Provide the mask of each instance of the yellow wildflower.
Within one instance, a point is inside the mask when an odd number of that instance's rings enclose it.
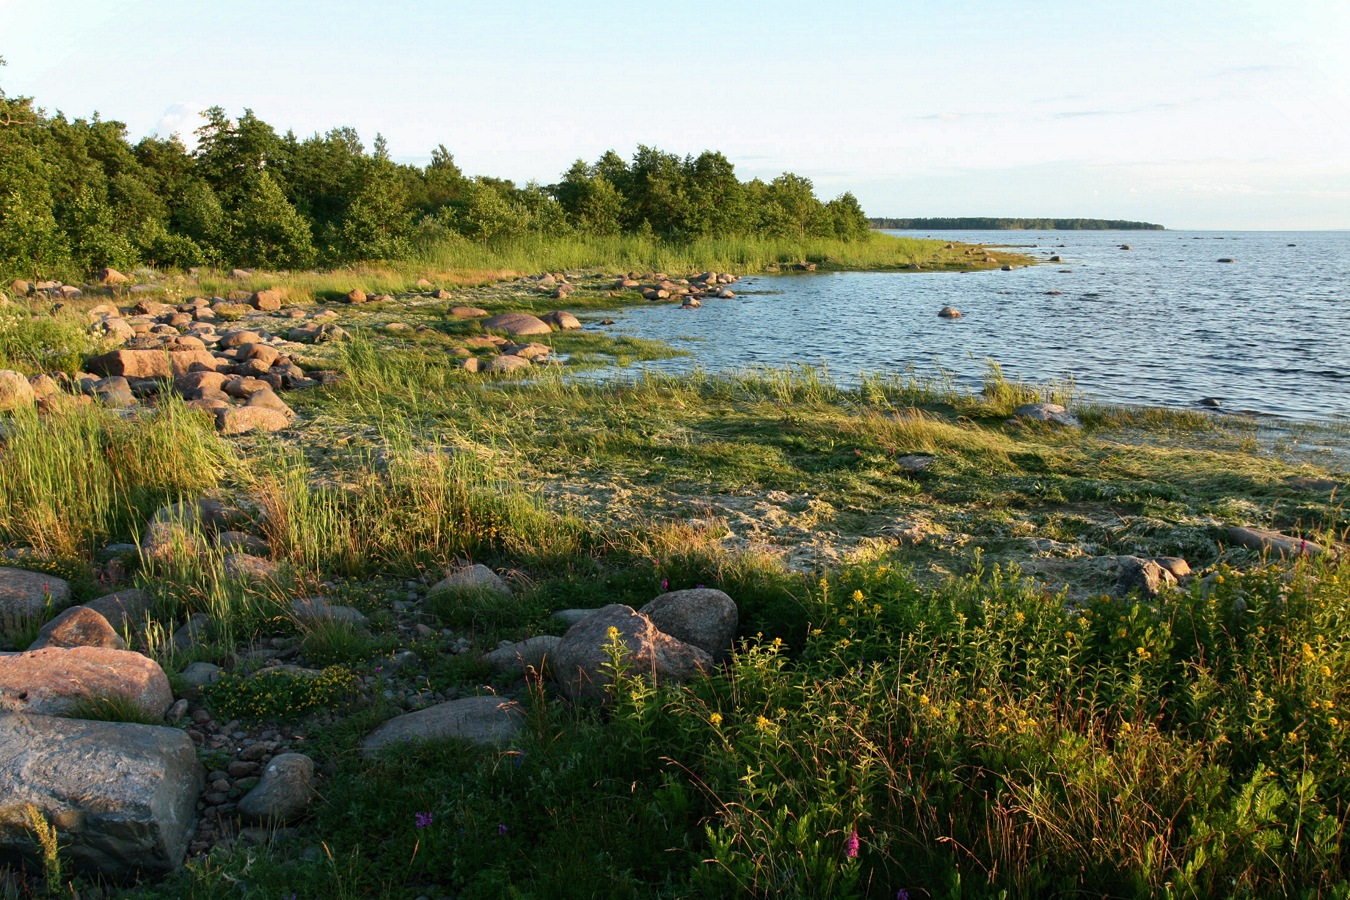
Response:
[[[1324,677],[1331,677],[1331,668],[1327,665],[1322,665],[1319,670],[1319,673]]]
[[[864,593],[860,590],[855,590],[852,595],[852,599],[856,602],[861,602],[864,598]]]
[[[712,726],[717,727],[721,725],[723,718],[721,714],[716,711],[709,716],[709,721]]]
[[[930,698],[925,694],[921,694],[919,698],[919,704],[925,706],[930,703]]]

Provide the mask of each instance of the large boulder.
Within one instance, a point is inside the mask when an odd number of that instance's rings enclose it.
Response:
[[[1128,556],[1117,557],[1117,586],[1124,595],[1136,590],[1146,598],[1155,598],[1166,588],[1175,586],[1178,581],[1169,569],[1164,568],[1157,560]]]
[[[126,650],[126,642],[101,613],[84,606],[74,606],[67,609],[40,630],[36,639],[27,649],[34,650],[50,647],[66,648],[75,647],[99,647],[117,650]]]
[[[70,587],[65,580],[48,574],[7,567],[0,567],[0,618],[15,618],[36,615],[44,611],[50,601],[51,607],[60,608],[70,601]]]
[[[190,835],[195,807],[204,779],[193,743],[185,732],[172,728],[135,724],[62,719],[35,715],[0,715],[0,856],[38,858],[40,853],[24,815],[30,804],[56,831],[62,857],[83,873],[122,881],[140,874],[163,875],[181,866]]]
[[[28,379],[19,372],[11,370],[0,370],[0,412],[32,407],[36,401],[36,395]]]
[[[708,588],[695,588],[664,593],[637,611],[646,617],[662,632],[705,651],[720,663],[729,658],[738,625],[738,609],[733,599],[720,590]]]
[[[485,330],[498,331],[514,336],[529,335],[547,335],[553,331],[548,324],[535,316],[525,313],[516,312],[496,315],[484,320],[481,324]]]
[[[120,376],[131,378],[152,378],[175,379],[192,372],[194,365],[201,369],[214,371],[217,367],[217,359],[206,349],[184,349],[171,352],[163,350],[123,350],[112,351],[93,358],[86,366],[86,371],[101,377]]]
[[[254,292],[251,296],[249,301],[254,308],[263,311],[275,311],[281,308],[283,296],[281,291],[274,289],[267,289]]]
[[[0,656],[0,714],[18,712],[59,716],[68,716],[78,711],[81,705],[110,699],[125,701],[149,717],[160,718],[174,700],[167,677],[157,662],[138,653],[122,650],[82,646],[69,648],[51,647]]]
[[[454,739],[481,746],[499,746],[508,742],[521,730],[525,715],[520,703],[494,696],[479,696],[450,701],[396,717],[386,722],[369,735],[363,743],[363,753],[370,755],[394,744],[415,741]]]
[[[240,799],[237,810],[244,821],[277,825],[298,819],[305,814],[316,795],[314,762],[309,756],[297,753],[285,753],[274,757],[267,765],[258,784]]]
[[[568,698],[604,700],[611,676],[606,667],[610,660],[605,648],[611,642],[610,630],[615,629],[625,649],[624,658],[632,674],[650,676],[659,682],[683,683],[712,668],[714,660],[706,651],[661,632],[648,618],[621,604],[611,604],[600,609],[571,627],[553,653],[553,677]]]

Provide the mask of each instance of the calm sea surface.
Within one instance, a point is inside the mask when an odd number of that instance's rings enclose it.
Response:
[[[721,370],[809,363],[848,385],[862,372],[950,374],[958,384],[977,389],[989,358],[1001,364],[1007,377],[1039,382],[1072,376],[1085,398],[1110,403],[1195,407],[1203,397],[1220,399],[1223,409],[1305,420],[1350,421],[1350,232],[963,232],[903,233],[1012,247],[1043,261],[1057,254],[1064,260],[1007,272],[953,273],[850,273],[751,277],[734,286],[736,300],[709,300],[695,311],[658,303],[617,312],[612,332],[665,340],[691,356],[642,364],[658,371]],[[946,304],[960,309],[964,318],[943,321],[936,314]]]

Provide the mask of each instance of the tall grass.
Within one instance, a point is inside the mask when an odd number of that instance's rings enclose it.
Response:
[[[768,266],[813,261],[825,269],[892,268],[914,264],[937,264],[955,257],[938,241],[896,237],[872,232],[865,240],[849,241],[827,238],[796,239],[743,236],[675,241],[640,235],[600,236],[525,236],[487,246],[459,237],[424,246],[420,251],[425,264],[444,269],[486,270],[503,269],[537,272],[545,270],[603,268],[612,271],[652,271],[683,274],[711,269],[738,273],[757,272]]]
[[[51,313],[36,306],[31,314],[27,302],[0,309],[0,369],[12,369],[28,375],[61,371],[72,374],[79,372],[84,356],[98,348],[99,341],[89,333],[77,312],[65,311]]]
[[[154,410],[130,419],[96,406],[75,407],[60,414],[40,416],[33,410],[18,410],[8,422],[0,455],[0,541],[27,546],[41,555],[88,558],[102,541],[134,538],[143,522],[162,504],[186,495],[196,496],[216,487],[238,462],[231,448],[215,434],[208,417],[186,408],[179,399],[168,397]]]

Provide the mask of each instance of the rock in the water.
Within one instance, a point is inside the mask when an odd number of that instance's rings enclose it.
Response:
[[[553,653],[553,676],[568,698],[604,700],[611,675],[606,668],[609,661],[605,646],[611,642],[610,629],[614,628],[626,649],[625,658],[632,674],[651,676],[659,682],[681,683],[713,668],[713,659],[707,652],[663,633],[648,619],[623,604],[611,604],[596,611],[571,627]]]
[[[950,306],[944,306],[938,313],[938,317],[953,319],[963,317],[963,314],[955,308]]]
[[[315,782],[315,766],[312,759],[301,753],[286,753],[274,757],[264,769],[259,783],[239,801],[237,811],[246,822],[281,824],[296,820],[304,815],[316,795]]]
[[[1229,539],[1243,547],[1284,557],[1311,556],[1318,556],[1327,552],[1326,548],[1319,544],[1296,537],[1268,530],[1235,526],[1225,529]]]
[[[512,596],[512,591],[503,579],[485,565],[476,564],[461,569],[449,575],[431,588],[431,594],[448,590],[462,590],[489,589],[494,590],[508,597]]]
[[[36,395],[28,379],[19,372],[11,370],[0,370],[0,411],[7,411],[34,406],[36,402]]]
[[[159,719],[174,700],[167,678],[157,662],[136,652],[82,646],[69,648],[53,647],[0,656],[0,712],[21,712],[60,716],[72,715],[82,704],[111,699],[126,701],[151,718]]]
[[[499,746],[508,742],[520,731],[525,717],[523,708],[516,702],[493,696],[479,696],[450,701],[396,717],[386,722],[367,737],[363,744],[363,753],[370,754],[397,743],[451,738],[482,746]]]
[[[664,593],[637,611],[644,615],[662,632],[705,651],[718,663],[729,658],[738,624],[738,609],[733,599],[720,590],[708,588],[695,588]]]
[[[497,672],[505,674],[522,672],[531,668],[542,673],[547,659],[561,641],[560,637],[552,635],[540,635],[520,642],[508,644],[483,655],[483,661]]]
[[[1081,426],[1081,421],[1061,405],[1047,402],[1039,402],[1021,405],[1014,410],[1014,417],[1018,419],[1055,424],[1060,426],[1077,428]]]
[[[513,336],[526,335],[546,335],[552,332],[550,326],[538,318],[530,314],[517,312],[500,314],[484,320],[481,324],[485,330],[500,331]]]
[[[104,617],[112,628],[121,632],[127,628],[143,625],[150,610],[153,598],[145,591],[137,589],[129,589],[100,597],[87,603],[86,607],[97,612]]]
[[[40,630],[36,639],[27,649],[34,650],[50,647],[66,648],[73,647],[100,647],[117,650],[126,650],[126,642],[103,615],[93,609],[83,606],[75,606],[67,609]]]
[[[63,719],[36,715],[0,715],[0,854],[17,854],[37,859],[40,853],[21,813],[30,803],[56,830],[63,857],[83,873],[122,881],[138,874],[161,875],[177,869],[183,861],[204,776],[192,741],[183,730],[159,726]]]
[[[1150,598],[1157,597],[1165,587],[1176,586],[1176,578],[1171,572],[1152,559],[1144,559],[1133,556],[1122,556],[1117,558],[1118,573],[1117,586],[1123,594],[1137,590],[1143,595]]]
[[[59,609],[70,601],[70,585],[64,580],[55,576],[16,568],[0,567],[0,618],[17,618],[36,615],[44,611],[50,602],[51,607]]]

